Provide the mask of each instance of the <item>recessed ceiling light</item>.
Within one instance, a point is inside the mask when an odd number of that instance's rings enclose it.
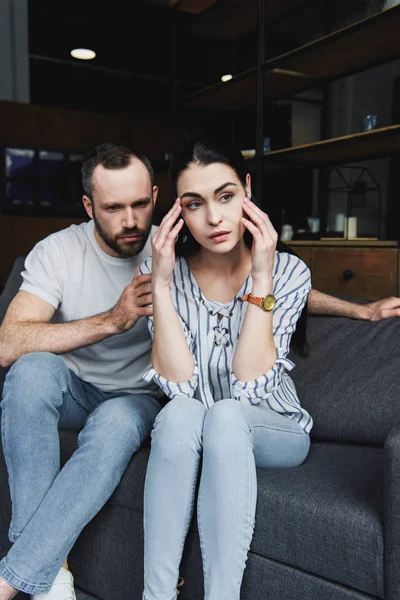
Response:
[[[222,82],[226,82],[232,79],[232,74],[226,74],[222,76],[221,75],[221,80]]]
[[[82,60],[90,60],[96,57],[96,53],[92,50],[84,48],[77,48],[70,51],[72,52],[70,53],[74,58]]]

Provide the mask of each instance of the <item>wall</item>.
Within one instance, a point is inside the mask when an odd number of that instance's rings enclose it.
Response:
[[[156,221],[160,218],[170,200],[170,192],[166,175],[166,166],[165,155],[171,147],[171,133],[168,118],[163,114],[146,117],[131,115],[109,115],[43,107],[5,101],[0,101],[0,146],[10,145],[36,148],[84,151],[99,143],[109,141],[120,141],[148,155],[154,166],[161,193],[157,204]],[[42,217],[40,218],[5,215],[0,213],[0,286],[4,284],[16,257],[27,253],[35,243],[47,235],[79,221],[79,219]]]

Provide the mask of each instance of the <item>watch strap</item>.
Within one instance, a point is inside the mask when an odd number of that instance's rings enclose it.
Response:
[[[263,306],[263,297],[256,297],[249,293],[246,293],[242,298],[243,301],[246,301],[252,304],[254,304],[262,308]]]

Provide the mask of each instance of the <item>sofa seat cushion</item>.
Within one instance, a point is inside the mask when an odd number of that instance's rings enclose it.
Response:
[[[258,493],[255,531],[251,547],[253,553],[369,594],[383,599],[383,550],[382,449],[327,442],[312,444],[308,458],[301,467],[290,469],[257,469]],[[140,562],[142,550],[142,532],[144,480],[149,453],[149,440],[134,456],[108,504],[110,510],[122,510],[124,514],[129,515],[130,531],[122,549],[125,554]],[[91,538],[93,530],[90,523],[70,555],[79,581],[84,575],[80,573],[79,561],[82,549],[86,548],[89,535],[91,552],[94,552],[95,538]],[[77,433],[69,431],[61,431],[61,464],[66,461],[77,447]],[[98,560],[110,560],[116,546],[105,542],[109,537],[108,532],[105,539],[99,541],[96,555]],[[6,525],[9,521],[10,505],[8,495],[3,507],[4,538],[6,538]],[[98,526],[101,514],[93,520],[93,526]],[[4,463],[0,472],[6,477]]]
[[[312,444],[308,458],[300,468],[288,469],[258,469],[258,494],[255,531],[251,548],[252,552],[378,597],[383,597],[383,525],[382,470],[383,452],[381,448],[355,446],[331,442]]]

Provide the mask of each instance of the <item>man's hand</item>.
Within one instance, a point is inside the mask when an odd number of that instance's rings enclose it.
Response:
[[[400,317],[400,298],[396,297],[389,297],[378,301],[372,302],[364,306],[366,313],[366,319],[370,321],[377,321],[388,318],[395,317]]]
[[[139,268],[137,268],[132,282],[125,287],[118,302],[109,312],[109,317],[112,324],[116,329],[116,333],[122,333],[129,330],[134,327],[139,318],[143,316],[151,316],[153,312],[152,305],[151,282],[151,274],[138,275]]]

